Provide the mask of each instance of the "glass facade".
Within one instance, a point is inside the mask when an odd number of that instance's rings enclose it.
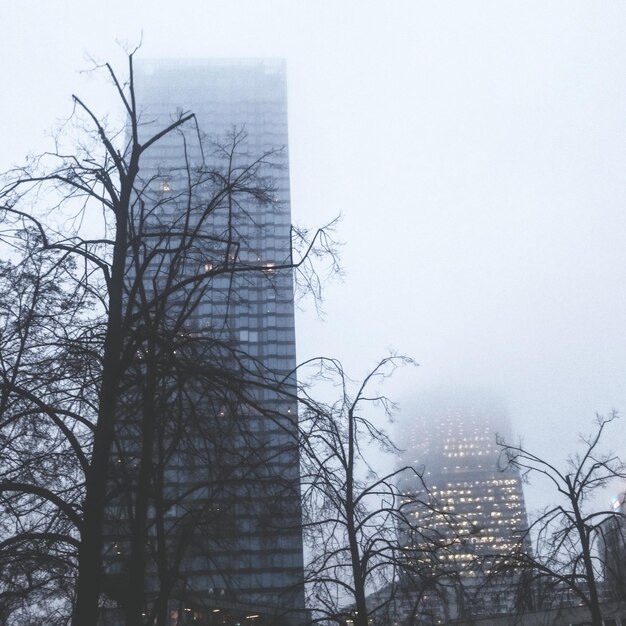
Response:
[[[464,398],[460,401],[443,397],[430,400],[411,423],[410,440],[405,459],[408,464],[423,468],[424,486],[417,479],[407,480],[399,487],[414,531],[405,529],[400,534],[402,546],[424,559],[424,577],[429,578],[429,568],[444,581],[449,571],[448,591],[438,594],[426,592],[424,602],[430,605],[429,611],[443,619],[461,617],[465,615],[494,615],[510,611],[514,602],[511,580],[503,581],[501,585],[490,575],[494,560],[520,548],[522,532],[527,523],[521,479],[517,471],[500,469],[499,464],[500,451],[495,435],[508,436],[510,427],[506,413],[497,404]],[[440,547],[437,551],[423,551],[427,545]]]
[[[182,361],[194,370],[173,382],[173,374],[157,374],[158,386],[151,394],[157,443],[151,448],[152,464],[161,474],[149,487],[161,496],[148,496],[148,553],[153,545],[168,555],[172,598],[182,599],[181,609],[199,615],[224,616],[228,611],[258,623],[301,623],[304,608],[297,414],[295,398],[295,343],[288,158],[285,68],[282,61],[145,61],[135,71],[136,96],[141,108],[139,143],[171,123],[180,111],[194,112],[195,119],[151,145],[142,156],[134,223],[138,244],[128,265],[129,286],[140,274],[145,301],[164,302],[155,334],[174,338],[173,361],[180,370]],[[141,439],[138,412],[146,412],[145,399],[135,400],[133,388],[118,424],[118,464],[132,475],[133,450]],[[109,506],[111,536],[108,566],[110,572],[123,571],[125,546],[122,520],[134,513],[120,498]],[[163,567],[148,554],[146,568],[152,568],[154,593],[163,588]],[[143,344],[137,352],[136,376],[141,379],[150,367],[150,357]],[[135,316],[141,319],[143,301],[128,288]]]

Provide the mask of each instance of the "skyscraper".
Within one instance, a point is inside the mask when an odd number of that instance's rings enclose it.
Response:
[[[423,469],[424,485],[412,478],[400,485],[412,523],[420,532],[401,531],[400,542],[424,559],[422,571],[425,580],[437,578],[442,583],[439,594],[430,592],[430,611],[443,618],[508,612],[512,607],[515,598],[507,585],[484,585],[496,556],[502,556],[520,546],[522,530],[527,522],[520,476],[517,471],[500,469],[496,434],[508,436],[510,428],[506,414],[497,403],[468,395],[443,394],[431,397],[420,404],[417,414],[410,419],[408,449],[405,454],[406,463]]]
[[[118,427],[118,475],[133,475],[140,421],[136,416],[150,403],[155,443],[150,450],[153,478],[149,482],[146,529],[147,607],[169,585],[168,597],[173,614],[188,610],[199,621],[228,623],[226,614],[255,623],[301,623],[303,608],[303,569],[295,383],[294,286],[292,277],[285,69],[282,61],[222,61],[158,61],[141,63],[135,75],[136,97],[142,108],[139,130],[139,142],[168,125],[181,110],[194,112],[196,118],[181,130],[166,135],[146,151],[139,169],[143,186],[136,204],[142,227],[135,224],[141,259],[129,262],[130,284],[141,270],[141,287],[147,301],[165,293],[166,306],[154,333],[160,342],[168,335],[177,346],[176,368],[184,360],[191,369],[172,383],[173,373],[165,371],[151,394],[138,401],[136,387],[132,387]],[[125,553],[130,550],[124,534],[131,532],[141,487],[131,487],[133,503],[127,505],[121,495],[109,507],[108,568],[112,576],[125,571]],[[149,358],[137,351],[137,378],[146,378]],[[137,318],[141,316],[141,302],[129,288],[129,297],[137,298]]]

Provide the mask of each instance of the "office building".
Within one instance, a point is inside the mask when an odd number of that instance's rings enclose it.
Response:
[[[411,585],[424,585],[425,592],[420,596],[421,607],[410,609],[435,620],[445,620],[472,615],[494,615],[510,611],[515,601],[509,580],[500,584],[491,576],[494,559],[521,547],[521,531],[527,524],[521,480],[518,471],[502,469],[496,435],[508,436],[510,427],[505,413],[496,403],[469,395],[442,394],[419,403],[415,416],[407,419],[408,443],[403,462],[423,469],[424,485],[415,477],[405,478],[399,487],[402,496],[401,501],[412,525],[400,530],[400,542],[410,555],[414,550],[418,574],[411,580],[405,580],[410,592],[404,598],[407,611],[411,606]]]
[[[166,371],[151,399],[157,443],[151,447],[153,470],[147,511],[146,567],[147,572],[146,610],[166,591],[172,623],[185,617],[197,623],[299,624],[304,617],[303,568],[295,390],[294,290],[292,269],[282,269],[291,262],[291,229],[287,140],[287,106],[284,62],[276,61],[145,61],[135,71],[136,96],[141,108],[139,142],[175,120],[178,111],[193,111],[196,119],[156,142],[143,154],[133,227],[142,238],[141,262],[129,258],[129,285],[140,270],[146,300],[164,294],[167,301],[155,332],[162,344],[166,335],[178,345],[177,368],[185,358],[197,362],[182,384]],[[108,536],[105,558],[110,578],[123,580],[129,548],[125,535],[132,526],[136,504],[127,505],[121,495],[109,505]],[[137,402],[133,386],[118,429],[117,472],[132,475],[133,451],[140,436],[137,413],[147,410]],[[138,379],[148,367],[148,357],[138,354]],[[170,298],[168,290],[173,283],[182,286]],[[136,297],[137,319],[141,316],[141,300]],[[182,230],[193,233],[188,245]],[[141,214],[143,232],[136,224]]]
[[[603,572],[605,597],[611,600],[626,601],[626,491],[611,498],[612,515],[603,520],[598,529],[599,541],[599,550]]]

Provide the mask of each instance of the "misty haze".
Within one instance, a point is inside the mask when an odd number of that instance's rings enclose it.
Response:
[[[410,2],[261,0],[110,3],[58,2],[2,6],[2,66],[5,89],[0,110],[0,455],[0,623],[19,625],[286,625],[582,624],[626,626],[626,428],[620,415],[626,411],[626,211],[626,7],[613,3]]]

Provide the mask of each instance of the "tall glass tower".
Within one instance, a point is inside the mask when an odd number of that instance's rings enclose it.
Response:
[[[149,488],[146,529],[147,604],[166,593],[172,618],[197,623],[299,624],[304,620],[303,565],[295,387],[294,283],[292,274],[285,67],[282,61],[255,60],[183,61],[143,61],[135,71],[136,98],[141,108],[139,143],[170,124],[182,110],[195,113],[195,119],[159,140],[144,153],[140,166],[141,189],[135,212],[136,258],[129,259],[129,286],[142,271],[143,301],[129,290],[139,320],[144,300],[164,296],[154,351],[164,352],[161,338],[166,335],[178,347],[170,356],[178,371],[177,380],[165,370],[151,395],[139,402],[132,386],[118,431],[118,475],[133,475],[138,437],[136,415],[152,402],[153,432],[149,456],[155,478],[145,483]],[[109,506],[108,570],[123,577],[127,547],[124,525],[134,514],[143,493],[138,486],[126,504],[122,495]],[[137,352],[137,379],[145,380],[150,355]]]
[[[459,394],[449,393],[432,395],[422,401],[408,428],[409,442],[404,461],[412,466],[423,468],[423,484],[414,478],[405,481],[400,487],[412,525],[419,532],[400,531],[400,542],[410,551],[413,547],[417,559],[423,559],[421,571],[426,584],[436,579],[441,583],[439,590],[435,584],[424,595],[424,603],[428,612],[442,620],[472,615],[493,615],[510,612],[515,599],[510,580],[501,580],[489,575],[495,559],[522,547],[522,531],[527,524],[521,478],[517,470],[501,470],[499,466],[499,447],[496,442],[496,435],[509,437],[510,425],[506,413],[498,403],[475,394]],[[489,579],[493,584],[484,584]]]

